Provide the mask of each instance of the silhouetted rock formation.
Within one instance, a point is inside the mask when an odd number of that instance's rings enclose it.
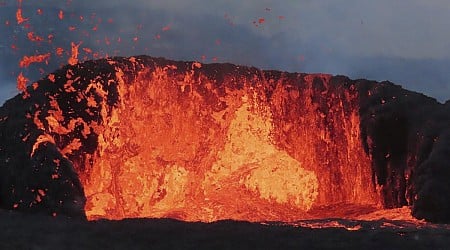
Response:
[[[139,57],[104,59],[64,67],[29,87],[26,95],[19,95],[5,103],[0,109],[0,208],[61,214],[78,217],[115,218],[150,216],[209,221],[218,219],[271,220],[291,221],[302,218],[321,216],[314,213],[315,209],[335,204],[381,205],[388,208],[410,205],[414,216],[436,222],[450,222],[450,103],[440,104],[433,99],[407,90],[388,82],[379,83],[365,80],[351,80],[346,77],[317,74],[302,74],[259,70],[255,68],[223,64],[202,64],[195,62],[179,62],[144,56]]]

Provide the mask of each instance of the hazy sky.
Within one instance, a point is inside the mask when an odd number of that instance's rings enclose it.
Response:
[[[409,89],[421,92],[436,98],[441,102],[450,99],[450,0],[377,0],[299,0],[281,1],[263,0],[217,1],[193,0],[166,0],[162,1],[140,0],[129,1],[121,0],[21,0],[0,0],[0,60],[0,103],[16,94],[15,79],[20,72],[34,81],[53,71],[66,62],[70,50],[71,42],[80,43],[80,59],[89,59],[110,55],[131,55],[146,54],[174,59],[226,62],[297,72],[320,72],[346,75],[352,78],[365,78],[377,80],[389,80]],[[51,53],[47,62],[37,63],[25,68],[19,68],[19,60],[26,55],[46,54]],[[16,15],[19,7],[26,21],[18,25]],[[57,48],[63,49],[62,55],[58,55]]]

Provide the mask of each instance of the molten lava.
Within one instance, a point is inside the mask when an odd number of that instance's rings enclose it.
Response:
[[[24,56],[18,65],[22,68],[28,67],[30,64],[35,63],[43,62],[47,61],[50,57],[51,54],[49,53],[45,54],[30,56]]]
[[[385,114],[380,116],[384,125],[377,129],[378,115],[373,106],[362,106],[363,102],[371,103],[377,92],[375,85],[359,85],[347,78],[318,74],[303,74],[268,71],[225,64],[202,64],[198,62],[178,62],[142,56],[138,57],[96,60],[65,67],[27,89],[30,98],[22,99],[24,116],[17,122],[4,111],[12,107],[7,103],[4,110],[0,109],[0,127],[11,132],[23,123],[23,131],[19,133],[0,133],[1,139],[9,146],[0,146],[0,162],[27,171],[29,165],[32,176],[41,181],[27,181],[18,189],[19,179],[26,175],[16,175],[19,171],[5,172],[10,175],[3,184],[2,197],[10,197],[0,204],[13,209],[43,208],[52,213],[79,214],[80,210],[90,219],[104,218],[113,219],[136,217],[163,217],[194,221],[213,221],[222,219],[293,222],[301,219],[331,217],[355,217],[384,207],[399,207],[416,202],[407,196],[417,194],[411,170],[398,168],[402,161],[392,162],[403,142],[394,144],[388,140],[403,135],[399,132],[385,137],[384,132],[404,128],[397,116],[392,122]],[[79,44],[73,44],[72,59],[75,64]],[[17,148],[24,148],[25,156],[10,157],[18,152]],[[380,151],[385,161],[379,161]],[[31,201],[22,197],[34,197]]]
[[[76,116],[68,121],[55,100],[51,102],[51,109],[45,119],[48,125],[42,129],[54,134],[67,135],[77,128],[83,127],[83,139],[93,133],[98,135],[98,144],[94,152],[86,154],[80,151],[82,138],[73,138],[60,149],[62,154],[75,162],[87,199],[85,210],[88,218],[169,217],[192,221],[211,221],[225,219],[256,221],[268,220],[291,221],[311,217],[315,208],[332,204],[380,205],[380,199],[371,180],[370,162],[361,145],[356,93],[354,89],[335,89],[328,85],[330,77],[326,75],[308,75],[297,79],[303,84],[296,84],[283,75],[273,75],[253,69],[226,75],[219,83],[198,61],[185,66],[175,65],[155,65],[153,69],[143,66],[141,60],[130,58],[128,67],[124,69],[113,61],[108,61],[116,70],[116,79],[108,80],[108,85],[116,84],[116,104],[109,108],[111,96],[100,79],[92,79],[78,94],[79,102],[86,100],[87,108],[99,109],[99,121],[87,122]],[[75,92],[73,73],[68,70],[65,92]],[[126,79],[124,70],[140,67],[134,80]],[[323,84],[320,95],[313,86],[318,80]],[[49,142],[48,137],[39,137],[33,149],[43,142]],[[84,161],[74,160],[81,153]]]

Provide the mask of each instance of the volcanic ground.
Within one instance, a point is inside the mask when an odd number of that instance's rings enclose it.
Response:
[[[101,220],[93,221],[88,221],[32,214],[26,214],[1,210],[0,215],[0,225],[2,229],[0,236],[0,249],[7,249],[388,249],[448,249],[450,245],[450,228],[446,225],[415,223],[404,221],[381,219],[370,221],[331,219],[300,221],[294,225],[288,225],[281,223],[255,223],[232,221],[220,221],[211,223],[191,222],[184,222],[171,219],[126,219],[118,221]]]

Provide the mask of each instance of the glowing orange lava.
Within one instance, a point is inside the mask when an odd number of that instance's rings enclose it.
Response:
[[[30,41],[37,42],[42,42],[44,40],[43,37],[35,35],[34,32],[29,32],[28,31],[27,36]]]
[[[47,61],[50,58],[51,54],[49,53],[45,54],[29,56],[24,56],[21,61],[20,60],[19,66],[23,68],[28,66],[33,63],[38,63]]]
[[[17,89],[22,92],[26,93],[27,89],[26,91],[27,84],[29,81],[30,80],[26,78],[22,73],[22,72],[18,75],[17,80]]]
[[[17,24],[21,24],[29,20],[28,18],[24,18],[22,15],[22,9],[20,8],[18,8],[16,12],[16,16]]]
[[[396,214],[391,210],[380,210],[382,188],[374,184],[370,158],[361,143],[358,91],[351,86],[344,90],[332,85],[329,75],[317,74],[309,75],[265,72],[247,67],[244,72],[237,67],[231,72],[208,72],[208,66],[199,62],[145,65],[141,59],[130,57],[126,65],[105,58],[116,70],[105,83],[102,75],[83,82],[85,77],[68,70],[64,77],[58,73],[48,75],[47,79],[57,88],[61,85],[60,94],[75,93],[73,97],[65,99],[46,95],[50,100],[42,107],[35,106],[36,112],[27,114],[42,134],[24,136],[23,140],[34,140],[28,149],[32,157],[42,145],[55,144],[59,153],[73,165],[80,177],[87,199],[85,210],[88,219],[108,218],[117,219],[136,217],[165,217],[193,221],[211,221],[223,219],[294,222],[300,219],[334,217],[376,220],[383,216]],[[143,24],[137,24],[135,33],[108,34],[109,30],[121,21],[98,16],[94,13],[76,13],[69,8],[70,2],[53,14],[77,40],[70,43],[70,47],[60,43],[58,32],[51,34],[33,30],[35,20],[46,16],[48,12],[38,8],[34,14],[22,8],[22,0],[18,0],[15,19],[5,21],[5,26],[14,26],[14,40],[10,47],[16,54],[29,45],[36,46],[35,55],[20,55],[19,67],[24,68],[36,66],[43,76],[46,68],[38,63],[52,64],[52,60],[66,61],[74,70],[81,61],[108,57],[112,50],[98,51],[81,46],[83,39],[104,43],[109,49],[120,43],[122,47],[136,48],[149,41]],[[17,77],[17,87],[27,99],[33,90],[41,91],[41,84],[34,83],[27,89],[30,80],[25,76],[31,70],[24,70]],[[88,121],[76,112],[64,115],[61,106],[70,101],[76,102],[75,106],[86,107],[86,112],[98,119]],[[175,24],[165,23],[151,36],[159,42],[176,30]],[[267,15],[253,17],[253,26],[263,28],[274,20]],[[40,202],[49,196],[38,188],[35,201]],[[409,211],[405,208],[399,212],[398,218],[409,221]],[[216,62],[221,58],[202,54],[198,59]],[[229,25],[235,26],[234,18],[225,13],[224,18]],[[80,152],[89,143],[96,145],[92,152]],[[226,46],[225,41],[215,38],[215,46]],[[117,92],[108,92],[108,88],[117,84]],[[298,61],[305,62],[305,56],[299,54]],[[59,179],[60,175],[52,173],[50,178]],[[277,22],[287,18],[279,15]],[[84,89],[74,85],[84,83]],[[359,230],[350,226],[347,230]]]
[[[106,105],[109,94],[98,80],[91,80],[84,90],[78,91],[79,103],[85,98],[87,107],[100,108],[100,119],[89,123],[78,117],[67,122],[56,100],[51,100],[51,109],[43,124],[35,118],[36,126],[64,136],[82,127],[82,137],[73,139],[59,150],[68,159],[83,146],[80,140],[94,133],[99,136],[96,152],[83,154],[83,162],[75,161],[87,199],[85,210],[89,219],[103,218],[116,219],[135,217],[166,217],[192,221],[213,221],[223,219],[255,221],[280,221],[289,222],[301,219],[320,217],[328,207],[343,207],[347,205],[375,208],[380,206],[380,197],[371,179],[370,160],[361,147],[356,91],[350,89],[333,92],[328,75],[308,75],[298,79],[302,84],[294,83],[291,78],[280,76],[274,78],[256,70],[250,73],[224,76],[223,83],[218,85],[215,79],[201,72],[206,69],[200,62],[193,62],[183,69],[176,65],[166,65],[144,68],[131,83],[120,66],[115,66],[119,103],[112,108]],[[72,84],[78,80],[69,69],[64,87],[67,93],[76,92]],[[41,136],[37,140],[33,149],[45,142],[52,142],[51,137]],[[313,82],[320,80],[324,85],[320,93],[315,93]],[[140,60],[132,57],[129,61],[133,67],[140,67]],[[329,110],[322,110],[315,97],[319,98]],[[345,213],[334,210],[335,215]]]
[[[68,60],[68,64],[72,65],[76,65],[74,64],[78,63],[79,47],[81,44],[81,42],[77,44],[72,42],[71,45],[71,56]]]

